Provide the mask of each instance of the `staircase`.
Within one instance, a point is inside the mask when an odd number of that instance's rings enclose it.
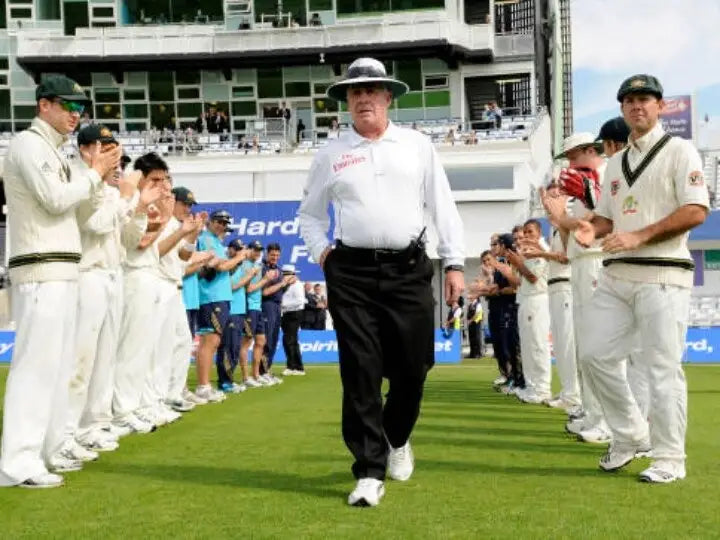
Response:
[[[467,100],[468,109],[470,114],[470,121],[478,121],[482,119],[486,104],[493,100],[498,101],[498,91],[497,84],[492,80],[486,78],[476,77],[470,77],[465,79],[465,89]]]
[[[472,25],[479,24],[487,24],[487,17],[489,14],[489,0],[465,0],[464,4],[465,22]]]

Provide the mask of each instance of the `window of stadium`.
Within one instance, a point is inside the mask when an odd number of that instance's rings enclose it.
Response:
[[[258,98],[283,98],[283,83],[282,70],[279,68],[259,68],[257,71],[257,78]]]
[[[124,0],[130,24],[152,24],[175,23],[195,24],[222,23],[224,19],[224,9],[223,0],[170,0],[159,2],[149,2],[141,0]]]
[[[309,0],[309,7],[310,11],[328,11],[333,9],[333,4],[332,0]]]
[[[173,103],[154,103],[150,105],[151,113],[151,118],[150,118],[152,127],[159,129],[175,129],[175,107]]]
[[[8,119],[11,118],[10,99],[10,93],[9,89],[0,89],[0,118]]]
[[[151,72],[148,74],[149,80],[149,92],[151,101],[174,101],[174,93],[173,72]]]
[[[306,6],[306,0],[283,0],[282,5],[282,17],[278,19],[278,0],[254,0],[254,10],[256,22],[263,22],[268,23],[274,26],[289,26],[288,21],[290,17],[298,23],[303,26],[307,24]]]
[[[341,16],[364,15],[381,12],[410,10],[444,8],[445,4],[445,0],[337,0],[337,13]]]

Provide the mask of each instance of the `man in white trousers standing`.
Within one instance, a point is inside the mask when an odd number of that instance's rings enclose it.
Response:
[[[631,130],[629,147],[609,161],[600,202],[591,221],[578,220],[573,223],[574,235],[580,244],[587,245],[597,238],[603,238],[602,247],[607,256],[599,286],[590,302],[588,317],[596,325],[581,353],[613,435],[613,444],[599,462],[601,470],[614,471],[633,461],[637,451],[647,445],[648,434],[652,447],[653,464],[639,475],[642,482],[668,483],[685,478],[685,436],[687,420],[687,388],[681,362],[684,351],[694,264],[687,247],[688,231],[704,222],[708,213],[709,199],[701,158],[690,142],[666,134],[658,120],[664,106],[662,85],[654,76],[641,74],[629,78],[622,83],[617,95],[624,118]],[[650,393],[649,423],[645,421],[631,392],[622,362],[634,348],[635,335],[639,335],[642,359],[648,366]]]
[[[70,382],[69,410],[67,426],[67,438],[63,452],[67,458],[82,459],[83,453],[78,444],[91,451],[110,451],[117,448],[116,437],[128,433],[121,431],[111,432],[113,379],[123,301],[122,268],[123,249],[120,240],[121,229],[126,226],[133,228],[138,241],[144,232],[147,220],[146,213],[148,204],[159,194],[159,190],[145,190],[141,201],[137,188],[140,172],[124,176],[119,168],[104,176],[103,199],[100,208],[94,209],[89,201],[82,202],[77,209],[77,218],[81,236],[82,254],[80,265],[77,337],[77,359]],[[90,150],[99,142],[103,150],[119,146],[109,129],[98,124],[92,124],[80,130],[77,139],[82,159],[76,166],[77,172],[86,172],[90,166]]]
[[[17,326],[14,354],[6,385],[0,465],[0,485],[39,488],[57,487],[63,484],[62,476],[51,473],[81,469],[81,462],[64,459],[56,455],[63,445],[66,418],[69,380],[75,358],[75,331],[78,295],[78,264],[81,258],[81,244],[75,213],[76,204],[91,198],[99,203],[103,176],[118,166],[122,150],[117,148],[102,153],[97,145],[91,153],[91,166],[85,175],[72,175],[68,162],[59,149],[76,127],[88,99],[79,84],[63,76],[49,76],[36,88],[37,114],[30,128],[17,135],[11,143],[4,164],[3,177],[8,209],[12,317]]]

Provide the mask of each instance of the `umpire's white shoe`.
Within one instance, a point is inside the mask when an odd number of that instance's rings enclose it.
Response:
[[[51,473],[46,473],[27,479],[18,485],[18,487],[33,489],[43,489],[60,487],[64,484],[64,480],[62,476]]]
[[[649,468],[640,473],[639,477],[640,481],[648,483],[670,483],[686,478],[685,463],[665,460],[655,460]]]
[[[414,470],[414,456],[409,441],[399,448],[394,448],[390,447],[388,458],[388,474],[391,479],[399,481],[408,481]]]
[[[378,505],[385,492],[384,483],[380,480],[372,478],[363,478],[358,480],[355,488],[348,497],[348,504],[352,506],[369,507],[373,507]]]

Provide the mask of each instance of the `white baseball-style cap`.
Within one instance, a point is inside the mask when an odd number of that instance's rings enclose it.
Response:
[[[281,269],[282,273],[287,274],[295,274],[299,273],[296,270],[295,266],[291,264],[284,264],[286,265],[282,265]]]
[[[555,156],[555,159],[562,159],[567,157],[567,152],[577,148],[590,147],[595,147],[600,152],[602,152],[602,144],[596,140],[596,138],[592,133],[586,132],[578,132],[580,133],[575,133],[564,139],[561,153]]]

